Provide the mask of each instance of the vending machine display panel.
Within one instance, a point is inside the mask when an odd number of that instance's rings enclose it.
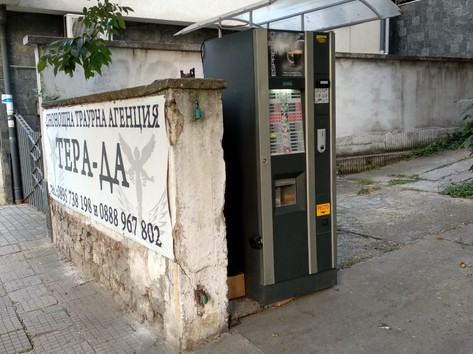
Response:
[[[299,153],[305,152],[304,137],[304,130],[302,104],[302,95],[300,90],[278,89],[272,89],[269,93],[269,97],[270,115],[269,119],[270,123],[271,145],[271,155]]]

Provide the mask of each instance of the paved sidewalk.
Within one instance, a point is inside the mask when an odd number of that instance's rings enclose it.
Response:
[[[29,353],[170,353],[174,352],[156,336],[157,330],[141,324],[131,315],[126,313],[114,299],[99,285],[83,276],[79,271],[56,250],[47,237],[45,216],[28,205],[24,205],[0,207],[0,354]]]

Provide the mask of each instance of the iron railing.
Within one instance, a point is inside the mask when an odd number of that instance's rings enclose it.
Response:
[[[47,192],[43,177],[43,165],[41,145],[41,133],[33,131],[32,129],[19,113],[15,115],[17,130],[21,169],[23,194],[25,201],[39,210],[46,213],[48,208],[47,203]]]

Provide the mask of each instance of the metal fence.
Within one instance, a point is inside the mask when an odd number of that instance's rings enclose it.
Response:
[[[39,210],[45,213],[47,212],[47,194],[46,187],[43,181],[43,165],[41,145],[41,133],[33,131],[21,115],[15,114],[18,138],[21,169],[23,194],[25,201]]]

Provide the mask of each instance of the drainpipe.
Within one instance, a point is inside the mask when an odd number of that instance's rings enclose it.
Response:
[[[19,152],[16,127],[14,113],[13,99],[11,93],[10,78],[8,54],[7,48],[6,33],[7,16],[6,15],[6,6],[3,4],[0,8],[0,44],[2,55],[2,61],[4,81],[4,90],[5,94],[2,94],[2,103],[6,104],[10,149],[12,168],[13,192],[14,201],[16,204],[20,204],[24,202],[23,197]]]
[[[385,19],[380,20],[380,54],[389,54],[389,18]]]

